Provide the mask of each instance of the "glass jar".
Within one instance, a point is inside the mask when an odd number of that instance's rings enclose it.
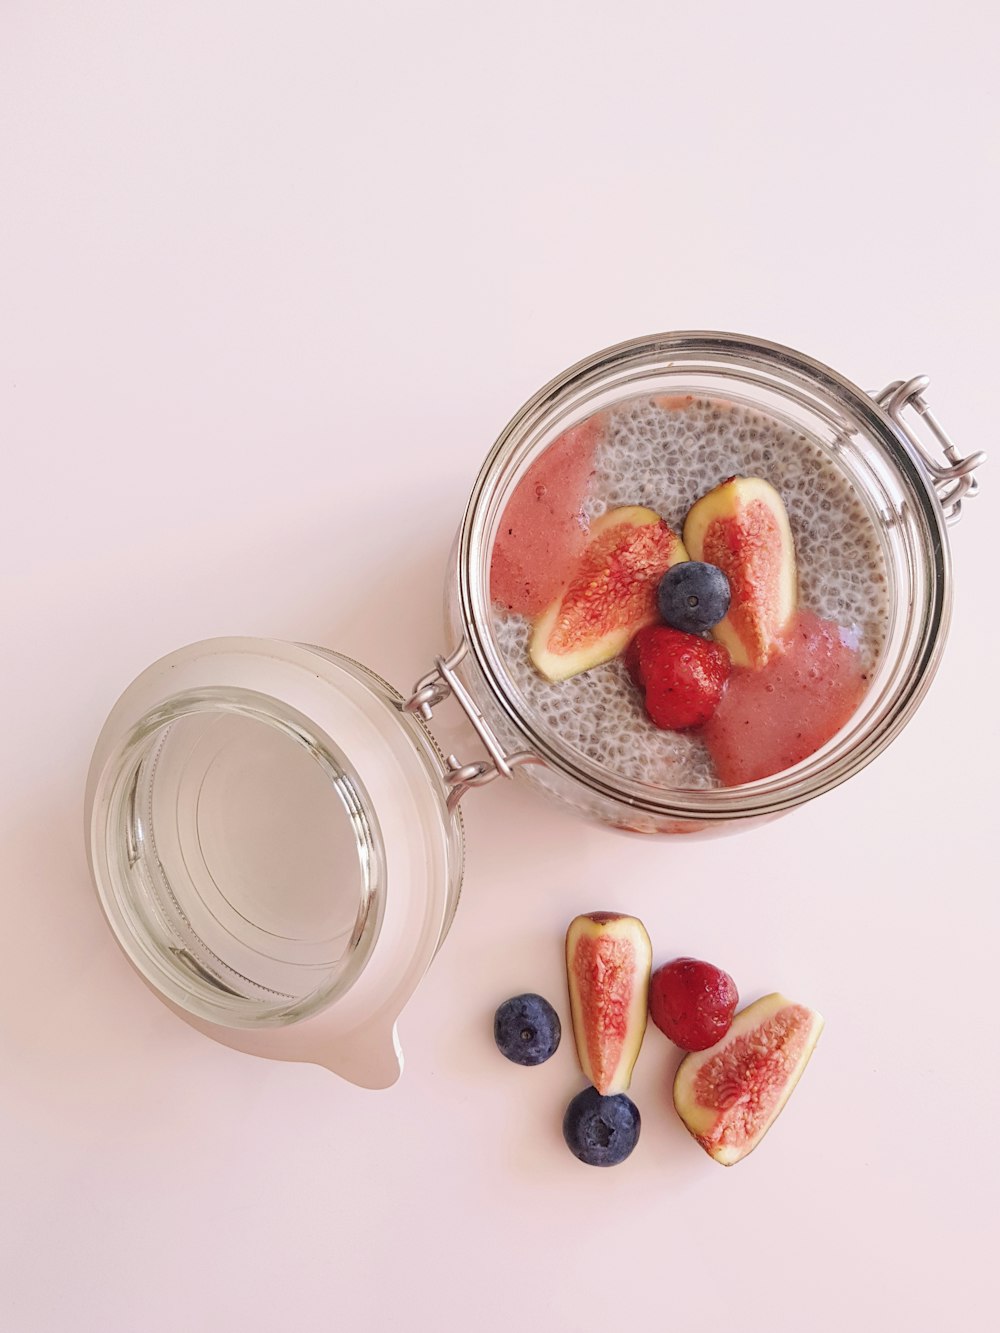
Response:
[[[403,1067],[395,1021],[446,936],[458,900],[464,860],[459,801],[470,788],[512,776],[588,817],[628,830],[667,834],[739,828],[788,810],[839,784],[869,762],[900,732],[927,690],[943,650],[952,599],[946,521],[957,519],[982,454],[961,459],[926,407],[924,378],[895,382],[872,398],[826,367],[784,347],[727,334],[692,332],[631,341],[588,358],[541,389],[508,424],[482,466],[454,550],[447,585],[448,650],[406,698],[362,666],[326,648],[253,639],[217,639],[183,648],[145,670],[117,702],[97,742],[87,787],[88,853],[99,898],[112,930],[137,972],[180,1016],[217,1040],[257,1055],[317,1062],[366,1087],[387,1087]],[[567,428],[622,399],[645,395],[706,394],[760,409],[809,437],[850,480],[880,538],[889,579],[891,611],[886,642],[867,693],[849,724],[816,754],[775,777],[729,789],[667,789],[621,778],[565,744],[522,698],[502,661],[490,612],[489,571],[493,540],[508,498],[529,465]],[[449,696],[465,711],[484,756],[443,756],[426,725]],[[944,463],[931,454],[904,415],[911,408],[944,451]]]
[[[92,761],[86,796],[89,859],[103,910],[122,948],[143,979],[186,1020],[227,1045],[263,1056],[317,1062],[366,1087],[387,1087],[403,1067],[395,1021],[447,934],[458,902],[463,872],[462,821],[447,781],[447,764],[429,734],[393,688],[352,660],[321,648],[259,639],[228,638],[193,644],[148,667],[119,698],[102,731]]]
[[[864,767],[898,735],[930,687],[944,647],[952,603],[952,574],[946,524],[959,518],[963,499],[977,489],[973,472],[985,458],[981,452],[961,459],[928,409],[923,395],[928,377],[893,382],[877,396],[867,394],[830,369],[786,347],[735,335],[711,332],[671,334],[626,342],[583,360],[541,389],[508,424],[480,470],[453,552],[447,604],[452,674],[457,673],[477,704],[493,771],[510,774],[584,815],[632,831],[666,834],[731,829],[790,810],[834,787]],[[562,432],[625,398],[690,395],[725,399],[775,417],[819,446],[861,498],[882,546],[889,583],[890,618],[886,642],[865,697],[850,722],[830,742],[801,763],[770,778],[733,788],[671,790],[623,778],[566,745],[523,698],[502,659],[490,607],[489,572],[494,538],[509,497],[526,470]],[[946,456],[943,462],[930,453],[903,415],[907,407],[920,416]]]

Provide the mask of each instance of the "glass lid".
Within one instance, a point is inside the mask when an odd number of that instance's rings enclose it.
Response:
[[[87,793],[88,850],[99,895],[112,929],[133,965],[163,997],[192,1016],[227,1028],[276,1029],[320,1014],[355,988],[377,949],[391,954],[378,993],[368,993],[368,1008],[391,1007],[415,958],[425,968],[447,924],[461,871],[461,825],[448,809],[442,764],[430,738],[396,693],[364,668],[334,653],[299,645],[252,639],[219,639],[189,646],[149,667],[117,701],[95,749]]]

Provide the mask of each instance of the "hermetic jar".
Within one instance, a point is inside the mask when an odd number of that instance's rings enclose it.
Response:
[[[927,691],[944,649],[952,598],[948,530],[974,489],[981,452],[961,457],[927,406],[925,376],[895,381],[871,395],[819,363],[783,346],[725,333],[672,333],[623,343],[583,360],[541,389],[508,423],[480,468],[446,576],[447,635],[440,657],[405,695],[347,657],[322,647],[248,638],[213,639],[173,652],[144,671],[117,701],[97,742],[86,790],[88,854],[102,907],[120,945],[139,974],[179,1015],[217,1040],[258,1055],[320,1063],[365,1087],[394,1083],[403,1065],[395,1022],[449,930],[463,878],[463,842],[459,804],[465,793],[499,778],[518,780],[589,819],[650,835],[732,831],[810,801],[860,771],[898,735]],[[530,464],[566,429],[618,401],[645,395],[700,394],[729,399],[785,421],[822,450],[864,502],[885,554],[891,608],[886,641],[867,692],[852,719],[829,743],[794,768],[744,787],[666,790],[613,774],[564,743],[528,706],[505,667],[490,615],[489,574],[493,541],[507,501]],[[428,725],[446,699],[458,705],[470,722],[467,751],[443,755]]]

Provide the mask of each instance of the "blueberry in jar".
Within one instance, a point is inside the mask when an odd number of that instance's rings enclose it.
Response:
[[[698,561],[684,561],[669,568],[660,581],[657,591],[657,603],[660,615],[666,624],[680,631],[699,634],[709,630],[723,619],[728,612],[731,594],[729,582],[725,573],[715,565]]]

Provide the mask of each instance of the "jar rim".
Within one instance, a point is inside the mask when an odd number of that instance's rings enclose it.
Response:
[[[556,376],[535,393],[509,421],[485,459],[474,486],[459,535],[458,558],[459,609],[472,658],[504,716],[539,760],[602,797],[655,816],[709,823],[764,817],[794,807],[836,786],[864,768],[899,734],[923,699],[939,664],[950,619],[952,595],[950,551],[943,510],[929,477],[906,438],[876,400],[829,366],[784,345],[745,335],[715,331],[678,331],[631,339],[593,353]],[[909,662],[882,715],[858,737],[849,729],[796,766],[751,784],[705,790],[657,787],[616,775],[562,743],[558,735],[535,726],[519,705],[493,630],[489,598],[489,559],[501,477],[522,463],[526,442],[557,420],[561,430],[588,415],[577,410],[598,392],[661,371],[700,361],[759,373],[772,389],[793,399],[804,394],[841,412],[877,449],[913,505],[906,516],[919,536],[920,556],[926,575],[926,593]]]
[[[85,806],[88,857],[99,900],[121,948],[148,985],[188,1017],[218,1030],[277,1031],[336,1013],[343,1031],[360,1032],[375,1019],[390,1028],[449,929],[461,890],[465,837],[460,812],[447,809],[444,759],[426,728],[401,708],[402,696],[367,668],[331,650],[275,640],[243,637],[206,640],[181,648],[147,667],[118,699],[98,739],[89,773]],[[174,899],[170,874],[160,866],[149,802],[134,802],[135,778],[145,761],[150,792],[156,772],[156,739],[194,716],[211,722],[238,717],[284,738],[323,786],[324,822],[335,809],[345,849],[350,829],[357,860],[345,864],[351,873],[342,899],[356,908],[349,938],[339,958],[313,957],[327,942],[304,928],[290,937],[308,947],[278,960],[299,968],[303,985],[299,994],[266,993],[260,978],[251,977],[247,994],[198,968],[204,941],[192,937],[193,951],[185,951],[186,903],[197,902],[194,890]],[[236,944],[254,949],[265,930],[281,940],[264,914],[243,914]],[[201,793],[201,768],[193,764],[185,792],[185,817]],[[154,900],[171,902],[183,939],[166,918]],[[214,953],[213,967],[238,975],[227,956]],[[139,826],[149,849],[140,856],[135,831]],[[184,852],[201,836],[201,828],[192,826]],[[169,786],[166,814],[178,804]],[[331,880],[339,876],[339,863],[329,860]],[[174,856],[170,865],[187,865],[186,856]],[[145,891],[148,878],[156,879],[155,894]],[[322,1064],[337,1057],[324,1049]]]

